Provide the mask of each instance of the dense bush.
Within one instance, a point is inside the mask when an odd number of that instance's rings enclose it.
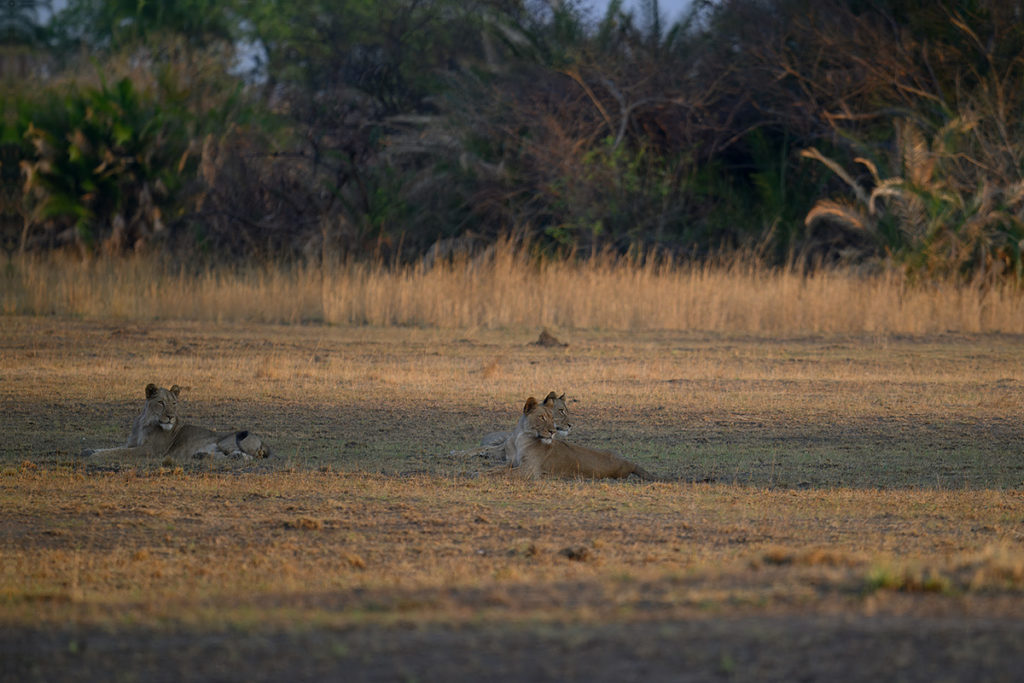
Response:
[[[762,254],[769,262],[889,262],[920,276],[988,281],[1022,276],[1024,145],[1024,2],[892,0],[706,0],[669,22],[652,0],[633,13],[613,1],[603,16],[589,16],[578,3],[529,0],[347,0],[132,3],[73,0],[43,28],[22,38],[44,87],[19,93],[17,134],[4,133],[5,179],[15,156],[26,174],[9,202],[24,219],[20,248],[132,249],[156,242],[232,258],[260,255],[306,258],[379,256],[401,259],[482,248],[506,233],[524,235],[539,249],[555,253],[659,253],[691,258],[737,248]]]
[[[138,247],[165,230],[164,215],[173,207],[184,176],[191,170],[187,162],[188,143],[181,115],[135,89],[127,77],[110,86],[73,88],[63,96],[51,90],[32,102],[32,112],[23,115],[23,138],[31,147],[24,162],[26,219],[37,228],[27,235],[27,247],[57,246],[73,241],[89,249],[101,245],[112,253]]]

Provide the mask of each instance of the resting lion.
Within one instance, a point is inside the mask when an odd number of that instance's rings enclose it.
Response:
[[[521,464],[521,459],[515,445],[516,438],[526,425],[527,417],[524,412],[511,432],[492,432],[483,437],[480,446],[494,448],[501,447],[504,460],[512,466],[517,467]],[[543,404],[551,409],[556,432],[555,437],[563,440],[569,433],[573,425],[567,406],[564,393],[558,397],[553,390],[544,400]]]
[[[85,449],[79,455],[113,461],[141,458],[169,458],[173,459],[214,457],[247,460],[268,457],[271,451],[259,437],[246,431],[228,432],[217,432],[201,427],[181,423],[178,412],[179,385],[174,385],[169,389],[159,388],[151,382],[145,389],[146,399],[142,411],[136,418],[125,446],[105,449]]]
[[[522,464],[518,469],[521,476],[535,479],[547,475],[563,477],[596,478],[625,478],[632,474],[646,480],[656,480],[660,479],[636,464],[609,452],[594,450],[554,438],[556,430],[551,408],[545,403],[539,403],[531,396],[524,405],[524,424],[515,438],[515,447]]]

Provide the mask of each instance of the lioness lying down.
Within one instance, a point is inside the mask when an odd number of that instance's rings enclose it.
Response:
[[[516,437],[526,428],[527,416],[523,414],[511,432],[493,432],[485,435],[481,441],[481,446],[495,450],[500,447],[503,459],[513,467],[518,467],[521,463],[521,458],[515,446]],[[569,433],[572,427],[572,422],[565,399],[564,393],[559,397],[553,390],[546,397],[542,403],[551,409],[556,432],[555,438],[564,439]]]
[[[215,457],[248,460],[270,456],[269,448],[259,437],[246,431],[228,432],[217,432],[201,427],[181,423],[178,413],[178,399],[181,388],[174,384],[170,389],[159,388],[151,383],[145,387],[146,400],[141,413],[136,418],[125,446],[105,449],[84,449],[80,455],[111,461],[144,457],[151,458],[170,458],[174,459]]]
[[[632,474],[646,480],[658,480],[658,478],[637,465],[610,452],[594,450],[554,438],[556,431],[551,407],[545,403],[539,403],[531,396],[526,402],[523,411],[525,419],[515,437],[515,448],[522,463],[518,469],[520,475],[535,479],[545,475],[564,477],[597,478],[625,478]]]

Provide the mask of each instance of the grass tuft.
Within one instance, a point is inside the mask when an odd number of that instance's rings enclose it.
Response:
[[[953,591],[953,584],[950,578],[933,568],[915,570],[907,568],[900,568],[881,565],[877,565],[868,572],[866,580],[866,588],[869,593],[884,590],[911,593],[931,593],[948,594]]]

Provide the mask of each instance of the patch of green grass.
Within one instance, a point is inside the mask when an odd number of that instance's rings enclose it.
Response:
[[[912,593],[928,593],[951,594],[954,590],[953,583],[949,577],[934,569],[925,569],[913,570],[906,568],[876,565],[868,572],[865,583],[865,589],[868,593],[882,590]]]

